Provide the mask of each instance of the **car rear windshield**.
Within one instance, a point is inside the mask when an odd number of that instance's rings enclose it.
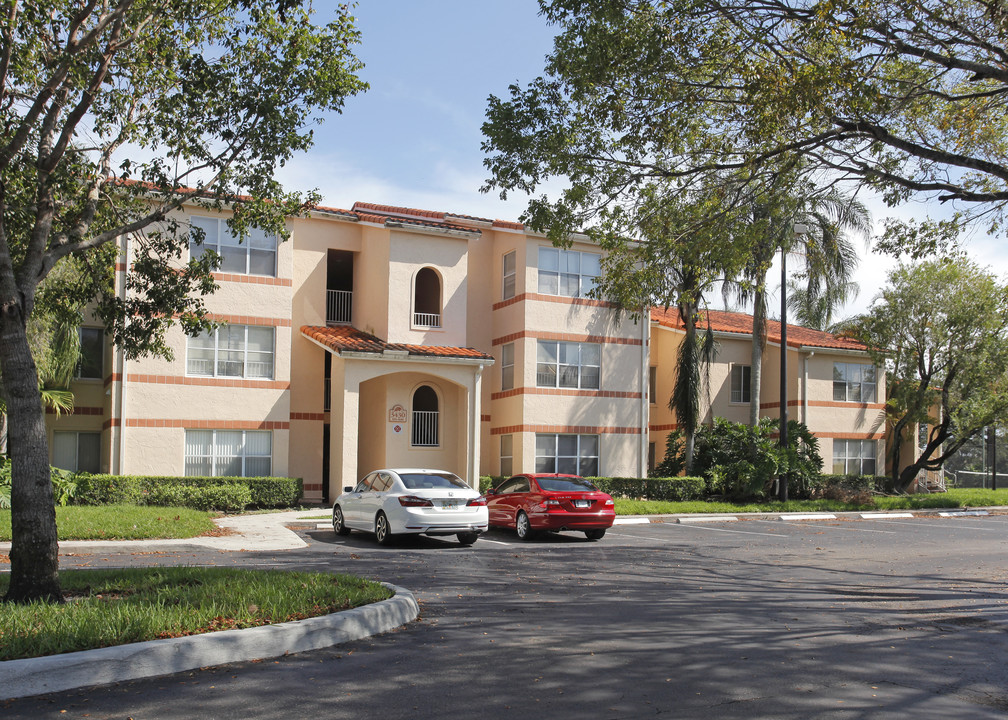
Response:
[[[469,487],[458,477],[451,473],[400,473],[399,475],[406,488],[411,489],[467,488]]]
[[[598,488],[588,481],[583,478],[570,477],[562,478],[537,478],[537,481],[544,491],[559,492],[584,491],[596,491]]]

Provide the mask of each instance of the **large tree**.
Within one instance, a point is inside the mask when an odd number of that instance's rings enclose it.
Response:
[[[234,207],[231,229],[241,237],[254,225],[284,235],[284,216],[300,212],[316,199],[285,191],[273,178],[276,167],[312,145],[311,124],[325,111],[341,111],[345,98],[364,89],[353,47],[360,40],[346,6],[337,7],[327,25],[316,25],[308,0],[38,0],[27,4],[7,0],[0,18],[0,259],[0,367],[8,413],[12,479],[11,578],[6,600],[60,599],[56,526],[37,370],[26,329],[36,310],[39,286],[59,263],[74,264],[74,280],[65,286],[68,304],[94,299],[114,343],[131,357],[150,352],[168,353],[164,331],[176,320],[191,334],[209,325],[201,298],[216,287],[211,274],[217,260],[212,254],[187,260],[188,230],[174,212],[189,202],[213,209]],[[132,245],[126,293],[117,293],[114,281],[120,243],[129,236]]]
[[[888,450],[894,483],[898,489],[907,489],[921,470],[936,469],[987,426],[1000,422],[1008,411],[1008,285],[963,256],[900,266],[891,272],[887,284],[864,317],[860,318],[862,338],[870,345],[875,361],[886,368],[888,392],[887,411],[892,424],[891,441]],[[927,424],[930,429],[917,457],[902,457],[903,442],[916,437],[920,424]]]
[[[549,147],[576,180],[564,199],[577,203],[577,177],[597,176],[600,193],[617,194],[626,182],[641,178],[669,178],[684,183],[715,168],[757,188],[767,186],[782,159],[797,153],[809,160],[808,171],[873,184],[893,204],[915,193],[955,203],[957,208],[984,214],[997,225],[1008,197],[1008,133],[1003,121],[1003,106],[1008,90],[1008,12],[1003,3],[986,0],[912,0],[897,3],[845,0],[740,2],[720,0],[541,0],[542,13],[561,30],[543,76],[525,88],[514,86],[506,103],[491,97],[488,148],[493,187],[529,189],[558,166],[542,162],[536,148]],[[898,249],[912,241],[926,249],[935,232],[955,233],[956,223],[922,223],[916,227],[893,225],[884,240],[886,249]],[[530,216],[542,218],[542,206],[534,204]]]

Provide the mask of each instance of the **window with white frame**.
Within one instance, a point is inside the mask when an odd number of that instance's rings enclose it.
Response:
[[[53,466],[70,471],[96,473],[100,472],[101,432],[56,431],[53,436],[52,459]]]
[[[538,387],[547,387],[600,389],[600,359],[601,349],[599,344],[538,340],[537,345],[537,364],[536,383]]]
[[[862,475],[874,475],[876,471],[877,446],[875,440],[841,439],[833,439],[833,474]]]
[[[540,247],[538,255],[538,292],[545,294],[572,297],[586,296],[595,285],[595,281],[600,275],[600,254],[544,247]]]
[[[573,474],[588,477],[598,476],[599,462],[599,435],[553,434],[540,434],[536,433],[536,451],[535,468],[537,473],[550,473]]]
[[[277,236],[253,227],[245,237],[240,239],[231,232],[223,218],[193,216],[189,219],[191,227],[200,229],[203,234],[202,245],[197,242],[196,233],[190,233],[190,256],[197,259],[207,250],[213,250],[221,256],[219,271],[237,274],[261,275],[275,277],[277,260]]]
[[[502,346],[501,353],[501,390],[507,390],[514,388],[514,343],[507,343]]]
[[[502,299],[506,300],[514,297],[516,292],[516,251],[511,251],[503,255],[502,282]]]
[[[500,475],[504,477],[510,477],[513,473],[513,435],[509,434],[501,436],[500,453]]]
[[[185,475],[192,477],[263,477],[272,475],[272,433],[268,431],[225,430],[200,430],[185,430]]]
[[[274,357],[275,329],[271,327],[236,325],[226,325],[187,339],[187,375],[219,377],[239,377],[255,379],[272,379],[274,372]]]
[[[731,379],[730,402],[735,403],[749,403],[751,399],[751,366],[747,365],[731,364]]]
[[[427,385],[422,385],[415,390],[412,401],[412,420],[411,445],[415,447],[439,447],[439,401],[437,393],[433,388]]]
[[[102,379],[104,367],[104,330],[100,328],[80,327],[79,331],[80,345],[80,356],[76,372],[77,377],[83,379]]]
[[[876,394],[876,366],[868,364],[835,362],[833,372],[833,397],[835,401],[869,403],[875,402]]]

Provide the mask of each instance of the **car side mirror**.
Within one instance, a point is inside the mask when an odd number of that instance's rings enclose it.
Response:
[[[349,493],[349,492],[353,492],[354,488],[353,486],[345,486],[343,489],[343,491]]]

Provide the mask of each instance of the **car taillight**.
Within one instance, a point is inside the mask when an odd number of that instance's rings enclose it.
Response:
[[[561,505],[560,501],[555,499],[544,499],[539,505],[544,508],[557,507]]]
[[[605,506],[614,506],[614,502],[613,499],[610,498],[605,501]]]
[[[485,506],[487,505],[487,501],[485,497],[481,496],[479,497],[471,499],[465,504],[470,507]]]
[[[415,496],[401,496],[397,499],[402,507],[433,507],[432,501],[428,499]]]

